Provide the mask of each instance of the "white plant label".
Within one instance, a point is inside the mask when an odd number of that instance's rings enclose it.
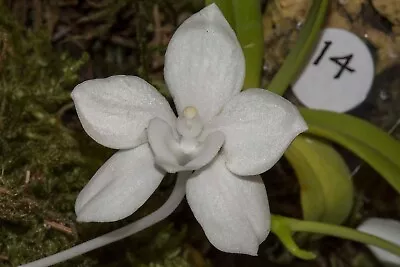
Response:
[[[345,112],[354,108],[360,104],[365,100],[372,85],[374,76],[374,62],[370,51],[366,44],[358,37],[354,34],[345,30],[332,28],[328,28],[323,31],[319,42],[308,64],[292,88],[295,95],[304,105],[310,108],[328,110],[338,112]]]

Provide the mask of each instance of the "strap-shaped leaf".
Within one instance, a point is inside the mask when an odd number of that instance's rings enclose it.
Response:
[[[299,36],[295,45],[287,57],[276,75],[268,86],[268,90],[280,95],[283,95],[290,83],[292,83],[302,68],[304,63],[308,60],[310,54],[319,38],[319,32],[324,23],[329,2],[328,0],[313,0],[313,3],[308,13],[307,18],[299,34]]]
[[[304,219],[312,221],[321,221],[335,224],[339,224],[343,223],[350,213],[353,205],[353,186],[350,171],[341,156],[329,145],[321,141],[301,135],[296,138],[285,153],[285,155],[295,170],[301,189],[301,201]]]
[[[263,59],[264,43],[262,24],[261,5],[260,0],[205,0],[205,4],[208,5],[214,3],[219,7],[227,20],[235,31],[244,53],[246,65],[246,74],[244,82],[243,89],[254,88],[259,88],[261,80],[261,71]]]
[[[235,31],[244,53],[246,65],[246,74],[243,87],[244,89],[253,88],[259,88],[261,81],[261,74],[264,52],[264,45],[263,30],[260,0],[232,0],[233,11],[235,23]]]
[[[205,5],[211,5],[209,4],[215,3],[219,8],[222,12],[224,16],[234,30],[235,28],[235,21],[234,19],[232,1],[230,0],[205,0]]]
[[[375,126],[365,121],[347,114],[342,114],[326,111],[316,110],[301,108],[300,111],[309,126],[309,133],[329,139],[337,143],[350,150],[369,164],[388,181],[388,183],[400,193],[400,142]]]

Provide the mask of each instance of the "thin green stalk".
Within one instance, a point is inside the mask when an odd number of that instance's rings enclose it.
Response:
[[[400,256],[400,247],[390,242],[378,237],[368,234],[349,228],[342,226],[334,225],[311,221],[306,221],[284,217],[282,216],[273,215],[272,218],[273,222],[278,225],[282,224],[289,229],[294,232],[304,232],[320,234],[332,236],[350,240],[378,247]],[[286,235],[285,238],[291,238],[291,235]],[[283,235],[281,234],[277,236],[279,237]],[[285,241],[284,244],[289,242]]]
[[[271,224],[271,230],[280,240],[283,244],[290,252],[292,254],[295,256],[304,260],[309,260],[317,258],[315,257],[317,256],[313,253],[305,250],[300,249],[295,242],[292,237],[292,232],[288,225],[286,223],[282,223],[280,219],[278,220],[277,221],[276,216],[273,216]]]
[[[288,87],[297,77],[303,66],[307,61],[319,37],[320,30],[323,25],[328,7],[329,0],[314,0],[311,9],[310,9],[306,20],[299,34],[297,42],[285,60],[282,66],[271,82],[268,86],[268,89],[276,94],[283,95]]]
[[[235,23],[235,30],[244,53],[246,65],[246,74],[243,89],[252,88],[256,88],[260,87],[262,66],[264,49],[263,29],[262,22],[261,7],[260,0],[232,0],[233,11]]]
[[[205,5],[211,5],[209,4],[215,3],[219,8],[222,12],[224,16],[234,30],[235,26],[235,23],[233,11],[232,2],[231,0],[205,0]]]

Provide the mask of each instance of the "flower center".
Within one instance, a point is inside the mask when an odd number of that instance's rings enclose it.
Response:
[[[182,116],[179,116],[177,120],[176,128],[178,132],[182,137],[193,138],[199,136],[203,129],[203,124],[196,108],[192,106],[187,106],[183,111],[183,112]]]
[[[156,163],[166,171],[172,173],[182,171],[197,170],[209,163],[218,153],[223,144],[225,139],[223,133],[217,131],[210,133],[206,136],[202,136],[204,126],[199,113],[195,107],[191,106],[187,106],[176,120],[176,133],[166,122],[159,118],[155,118],[151,120],[147,130],[149,143],[154,154]]]

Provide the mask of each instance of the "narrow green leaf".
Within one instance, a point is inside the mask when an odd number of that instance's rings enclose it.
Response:
[[[243,87],[244,89],[251,88],[256,88],[260,87],[263,56],[264,43],[262,27],[261,4],[259,0],[205,0],[206,6],[212,3],[216,3],[223,13],[225,17],[235,31],[244,53],[246,66],[246,74]]]
[[[353,188],[351,174],[347,166],[341,156],[329,145],[323,142],[302,135],[297,137],[285,153],[285,155],[293,167],[299,180],[301,188],[301,200],[303,212],[303,216],[305,220],[320,221],[336,224],[342,224],[350,213],[353,205]]]
[[[379,173],[400,193],[400,142],[396,140],[386,133],[373,125],[365,121],[349,115],[331,112],[301,108],[300,112],[309,125],[309,133],[326,138],[338,143],[353,152],[373,167]]]
[[[326,128],[331,128],[334,130],[350,136],[366,143],[371,147],[377,150],[383,150],[387,156],[393,159],[398,165],[400,168],[400,142],[395,139],[379,128],[366,121],[350,115],[328,111],[300,108],[300,112],[307,121],[313,123],[320,125]]]
[[[211,4],[214,3],[217,5],[222,12],[227,21],[228,21],[233,29],[235,29],[235,22],[233,12],[232,0],[205,0],[205,4],[206,6]]]
[[[314,0],[309,12],[306,20],[299,34],[297,42],[285,60],[282,66],[271,82],[268,86],[268,90],[280,95],[283,95],[289,85],[296,79],[298,74],[303,67],[304,63],[306,63],[319,37],[319,33],[325,19],[329,1],[327,0]]]
[[[244,89],[251,88],[260,88],[261,74],[263,58],[264,46],[261,11],[261,5],[260,0],[232,0],[236,34],[243,50],[246,64],[246,74],[244,84]]]

